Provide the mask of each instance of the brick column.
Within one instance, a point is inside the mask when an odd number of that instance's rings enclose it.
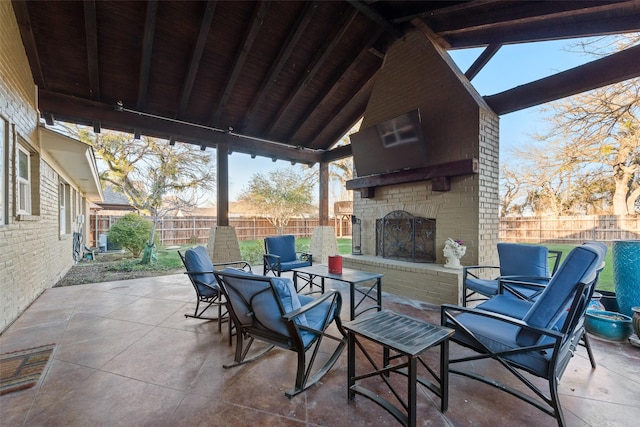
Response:
[[[210,234],[207,246],[207,250],[213,263],[237,261],[242,259],[238,242],[235,228],[231,226],[215,226],[210,229]]]
[[[339,254],[338,250],[337,241],[335,235],[335,229],[331,226],[319,226],[314,229],[310,245],[309,251],[313,256],[313,262],[319,264],[328,264],[328,256]]]

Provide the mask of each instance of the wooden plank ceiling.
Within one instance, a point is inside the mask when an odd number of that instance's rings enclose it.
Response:
[[[39,95],[39,108],[48,123],[60,120],[155,136],[208,148],[227,143],[229,150],[304,163],[333,160],[350,155],[350,147],[331,148],[363,115],[373,82],[390,45],[409,31],[423,31],[447,49],[487,47],[466,75],[471,79],[503,44],[640,31],[640,1],[507,1],[487,0],[465,1],[275,1],[271,2],[191,1],[12,1]],[[596,63],[485,98],[498,114],[502,114],[640,75],[640,48],[603,58]]]

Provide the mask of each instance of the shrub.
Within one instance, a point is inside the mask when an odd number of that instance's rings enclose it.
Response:
[[[152,222],[141,217],[134,213],[129,213],[123,217],[111,227],[108,233],[109,239],[132,253],[134,257],[138,258],[143,250],[150,236],[152,228]]]

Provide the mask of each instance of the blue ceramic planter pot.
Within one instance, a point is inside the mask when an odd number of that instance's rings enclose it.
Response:
[[[640,240],[627,240],[623,241],[615,241],[613,245],[613,262],[614,282],[617,300],[621,313],[631,317],[633,314],[632,307],[640,306]]]
[[[632,335],[632,318],[620,313],[605,311],[587,310],[585,320],[585,328],[590,333],[603,338],[615,341],[625,341]]]

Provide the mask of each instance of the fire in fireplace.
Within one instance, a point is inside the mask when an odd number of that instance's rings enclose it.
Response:
[[[385,258],[421,263],[435,263],[435,234],[436,228],[435,219],[417,217],[405,211],[396,210],[381,218],[376,220],[376,255]]]

